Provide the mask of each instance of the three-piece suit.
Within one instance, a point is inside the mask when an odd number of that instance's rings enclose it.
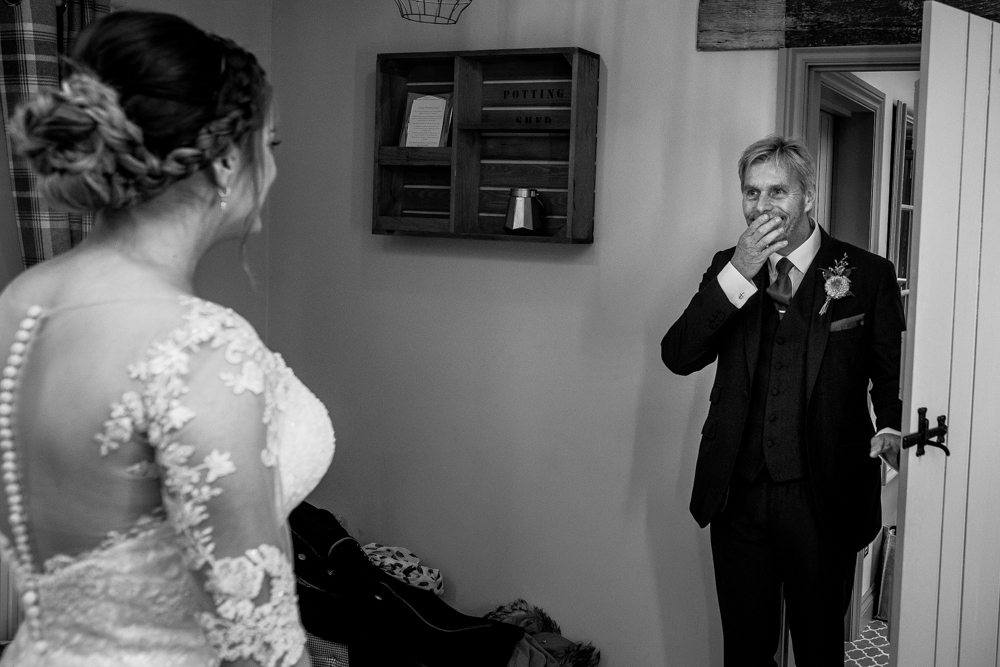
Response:
[[[662,360],[671,371],[685,376],[718,361],[698,453],[690,509],[700,526],[712,525],[713,556],[729,664],[753,664],[728,655],[737,646],[756,641],[762,654],[778,641],[770,636],[779,603],[777,586],[784,583],[797,659],[808,654],[812,643],[842,637],[843,617],[853,579],[854,554],[875,538],[881,527],[881,463],[868,455],[876,428],[900,429],[899,377],[901,337],[905,325],[901,299],[893,265],[887,260],[821,232],[819,249],[786,309],[781,315],[766,291],[770,278],[766,264],[753,279],[757,291],[739,309],[727,296],[716,277],[734,256],[735,247],[717,253],[689,305],[661,341]],[[827,280],[840,260],[850,282],[848,295],[828,300]],[[813,634],[833,622],[838,630],[824,640]],[[868,395],[876,418],[873,427]],[[838,585],[820,590],[834,579]]]

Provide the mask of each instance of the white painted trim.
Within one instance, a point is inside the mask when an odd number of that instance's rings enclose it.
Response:
[[[849,72],[832,71],[820,73],[825,86],[832,89],[871,111],[876,112],[884,108],[886,96],[884,92]]]
[[[815,99],[814,108],[819,109],[819,75],[823,72],[880,71],[912,71],[920,69],[921,57],[921,45],[909,45],[793,48],[780,50],[776,114],[776,132],[787,137],[805,138],[806,134],[807,111]],[[784,667],[795,664],[784,642],[779,649],[779,662]],[[872,231],[877,235],[879,225],[877,217]],[[881,156],[881,140],[877,140],[878,149]],[[881,125],[875,136],[881,138]],[[808,146],[815,156],[816,147]],[[873,214],[877,216],[878,208],[874,206]],[[815,119],[818,128],[819,118],[817,113]],[[881,174],[881,159],[877,167]],[[787,626],[782,633],[787,636]],[[875,183],[881,185],[880,177]],[[816,132],[812,135],[818,137],[820,133]],[[901,487],[900,494],[906,494]]]
[[[776,131],[784,136],[805,137],[806,112],[811,101],[810,95],[818,93],[815,80],[820,72],[881,71],[911,71],[920,69],[920,45],[911,45],[795,48],[780,50],[779,62]]]
[[[870,199],[869,250],[877,253],[881,231],[881,202],[883,159],[883,144],[886,109],[886,94],[849,72],[831,71],[818,71],[817,75],[823,86],[835,91],[874,113],[875,124],[873,137],[872,158],[872,169]],[[819,129],[819,120],[817,112],[816,127],[817,131],[815,135],[818,152]]]
[[[978,311],[986,307],[980,300],[980,264],[984,257],[981,250],[986,163],[988,156],[988,120],[990,100],[992,29],[988,19],[972,16],[968,20],[968,41],[964,84],[961,177],[961,195],[957,222],[957,245],[947,251],[956,254],[954,307],[952,319],[951,377],[948,410],[950,457],[946,460],[940,550],[941,555],[936,653],[938,665],[958,664],[979,665],[996,664],[997,597],[968,616],[963,613],[964,586],[970,583],[962,563],[989,561],[969,548],[976,544],[989,544],[993,539],[980,534],[980,524],[974,522],[970,533],[966,518],[976,516],[975,486],[969,479],[984,478],[969,466],[984,470],[978,461],[971,435],[973,416],[973,386],[976,373]],[[991,587],[1000,596],[990,578],[973,577],[978,594],[989,600]],[[979,508],[979,520],[988,524],[994,514],[988,505]],[[975,637],[977,646],[959,651],[960,638]],[[987,635],[992,635],[992,641],[982,642]]]
[[[970,268],[964,265],[980,262],[974,279],[978,283],[977,298],[972,307],[976,317],[975,352],[972,387],[967,387],[970,405],[959,410],[971,418],[968,428],[968,459],[967,502],[962,520],[964,527],[964,567],[962,583],[960,640],[958,656],[962,665],[996,664],[998,656],[997,637],[1000,618],[997,602],[1000,598],[1000,581],[996,575],[1000,564],[1000,532],[995,529],[1000,497],[996,474],[1000,451],[995,440],[1000,421],[996,407],[1000,401],[1000,384],[997,373],[999,363],[997,323],[1000,318],[1000,302],[996,297],[1000,274],[996,271],[995,258],[1000,250],[1000,229],[996,223],[1000,214],[1000,192],[995,185],[1000,169],[1000,102],[997,91],[1000,87],[1000,25],[992,23],[992,62],[987,68],[990,76],[987,121],[986,153],[981,220],[976,220],[982,233],[977,257],[968,252],[960,254],[958,282],[960,288],[955,300],[971,300]],[[978,32],[985,19],[973,16],[970,20],[970,28]],[[943,569],[949,555],[942,541]],[[952,483],[950,462],[947,486]],[[943,603],[940,614],[949,613]],[[965,223],[964,213],[959,225]]]
[[[885,46],[825,47],[783,49],[779,62],[777,113],[776,126],[778,133],[787,137],[808,138],[807,146],[814,155],[818,154],[820,75],[826,73],[828,81],[841,79],[828,74],[837,73],[845,74],[855,71],[919,71],[921,59],[921,45],[890,45]],[[880,209],[881,196],[882,146],[885,119],[884,94],[881,107],[876,113],[876,126],[875,163],[873,173],[872,221],[870,227],[869,248],[877,251],[881,232]],[[852,99],[865,98],[874,88],[859,79],[861,85],[850,86],[859,97],[849,94]]]
[[[909,380],[903,387],[903,432],[917,431],[917,408],[926,407],[932,425],[938,415],[948,414],[955,383],[962,382],[953,363],[955,331],[969,325],[965,314],[956,312],[956,274],[960,241],[958,219],[962,204],[975,205],[973,192],[963,190],[963,150],[969,14],[937,2],[927,2],[924,9],[922,62],[915,142],[915,207],[905,367]],[[942,549],[946,473],[953,466],[939,449],[931,448],[920,458],[912,447],[901,454],[898,536],[890,633],[893,667],[931,667],[957,663],[937,662],[940,617]],[[949,416],[949,445],[956,446],[951,434],[960,410]],[[978,108],[967,113],[982,113]]]
[[[832,207],[831,202],[833,162],[832,148],[833,142],[833,120],[829,113],[821,112],[820,117],[818,150],[815,156],[817,171],[815,218],[820,226],[828,233]]]

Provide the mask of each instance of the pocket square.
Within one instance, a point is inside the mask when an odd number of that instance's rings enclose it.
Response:
[[[864,313],[831,322],[830,328],[830,332],[842,331],[851,329],[863,325],[864,321]]]

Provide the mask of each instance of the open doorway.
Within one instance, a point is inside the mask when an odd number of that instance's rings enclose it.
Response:
[[[881,184],[876,183],[873,189],[869,249],[890,259],[896,268],[905,308],[913,211],[913,127],[918,71],[857,71],[849,74],[884,96],[880,129],[876,132],[875,143],[882,145],[881,154]],[[886,547],[894,542],[898,516],[900,485],[896,471],[883,462],[882,503],[883,533],[858,554],[852,604],[845,622],[845,641],[852,642],[848,655],[871,657],[873,645],[888,645],[887,624],[890,612],[891,577],[885,574],[891,568],[894,555]],[[874,664],[888,664],[888,651],[879,651]],[[845,240],[860,245],[860,236],[855,240],[840,235]],[[904,335],[901,354],[905,358],[906,339]],[[904,387],[905,377],[901,367],[900,387]],[[834,224],[833,235],[841,234]]]
[[[824,72],[819,75],[819,113],[818,136],[814,138],[817,178],[816,221],[833,237],[876,252],[880,230],[881,178],[883,166],[881,137],[883,133],[886,102],[886,94],[853,73],[845,72]]]
[[[785,52],[779,79],[777,132],[804,140],[817,160],[816,221],[833,236],[891,259],[904,280],[908,264],[909,230],[912,219],[913,110],[920,63],[919,46],[905,47],[856,47],[789,49]],[[894,534],[899,500],[899,483],[894,470],[883,463],[882,511],[884,530],[877,539],[857,554],[853,601],[844,621],[844,642],[858,641],[880,629],[884,643],[888,634],[881,619],[888,620],[887,590],[883,584],[884,557],[883,548]],[[785,629],[778,658],[782,667],[794,666],[794,657],[789,649],[790,637]],[[883,661],[869,664],[888,664],[887,654]]]
[[[990,263],[1000,248],[1000,192],[990,185],[1000,180],[1000,75],[1000,24],[942,3],[925,2],[921,50],[913,46],[909,67],[893,67],[878,59],[878,50],[892,54],[892,48],[829,49],[826,60],[801,58],[785,68],[799,74],[780,78],[778,132],[801,136],[807,113],[795,107],[810,95],[788,95],[788,88],[805,88],[812,81],[809,64],[821,63],[834,71],[914,69],[920,60],[920,84],[913,131],[914,192],[911,249],[896,259],[905,262],[909,293],[903,389],[903,426],[910,446],[901,457],[898,536],[890,626],[893,665],[997,665],[1000,586],[1000,532],[991,529],[1000,504],[1000,490],[994,477],[1000,461],[995,435],[1000,428],[1000,387],[995,370],[1000,366],[1000,345],[997,340],[1000,301],[989,296],[1000,292],[1000,276]],[[938,418],[938,440],[928,440],[925,413]],[[879,66],[859,65],[852,56],[861,53]]]

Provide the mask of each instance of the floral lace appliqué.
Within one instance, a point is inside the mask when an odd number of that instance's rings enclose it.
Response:
[[[104,432],[94,437],[100,444],[100,456],[107,456],[110,452],[118,449],[120,445],[130,440],[136,431],[144,430],[146,426],[146,421],[142,397],[135,391],[124,392],[121,402],[112,404],[109,419],[104,422]]]
[[[270,545],[263,545],[237,558],[220,558],[215,561],[208,585],[216,604],[217,615],[202,613],[198,619],[211,642],[218,649],[223,660],[254,658],[268,667],[286,667],[298,661],[305,641],[304,631],[299,623],[295,593],[295,576],[291,565],[279,549]],[[252,601],[260,594],[266,575],[270,577],[269,602],[258,605]]]
[[[267,447],[261,452],[262,463],[273,468],[277,463],[275,424],[283,391],[284,364],[278,355],[268,352],[250,326],[228,309],[194,298],[182,298],[181,303],[189,307],[184,323],[165,340],[152,346],[146,360],[129,366],[130,377],[145,384],[143,393],[127,392],[113,405],[103,433],[96,436],[104,457],[138,433],[145,436],[155,453],[162,475],[164,509],[176,533],[182,537],[182,555],[187,566],[194,570],[206,568],[207,586],[216,605],[215,612],[200,612],[198,621],[222,659],[252,658],[269,667],[293,665],[300,659],[306,637],[299,621],[293,570],[286,556],[275,546],[264,544],[236,558],[215,557],[212,525],[205,525],[209,518],[207,503],[224,492],[213,483],[237,471],[229,453],[213,449],[197,462],[194,447],[178,442],[177,435],[196,414],[181,402],[187,391],[190,356],[204,347],[222,349],[226,360],[240,369],[239,373],[221,372],[222,383],[236,394],[247,392],[265,395],[264,423],[268,426]],[[149,467],[141,462],[127,469],[133,474],[149,474]],[[268,601],[259,604],[255,601],[268,581]]]

